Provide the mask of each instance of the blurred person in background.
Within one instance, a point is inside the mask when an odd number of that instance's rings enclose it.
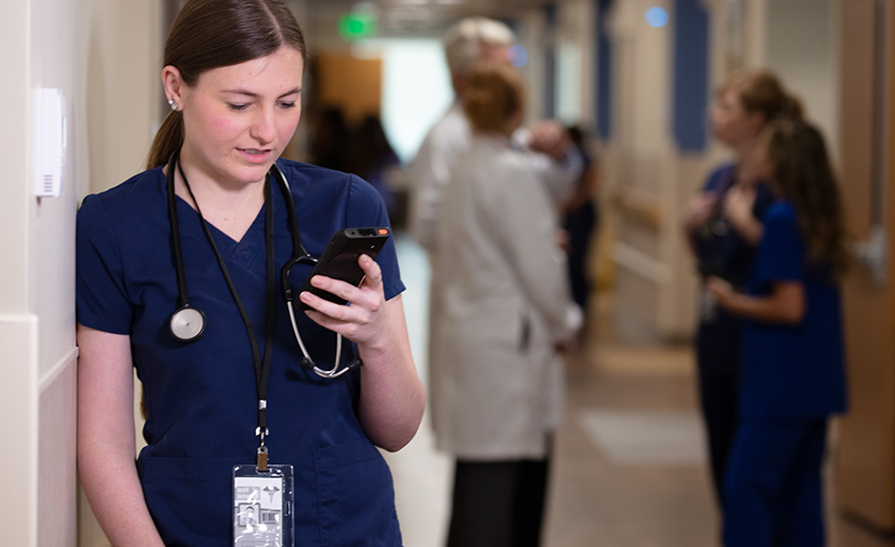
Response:
[[[448,182],[451,168],[458,155],[469,147],[471,140],[470,125],[459,100],[468,84],[470,71],[476,63],[482,60],[510,63],[509,49],[515,39],[511,30],[503,23],[483,17],[470,17],[462,20],[449,29],[444,38],[446,56],[456,100],[445,115],[430,131],[424,140],[411,166],[411,192],[409,218],[410,231],[416,240],[432,254],[438,239],[438,222],[441,215],[442,194]],[[527,162],[538,178],[548,189],[552,202],[558,206],[568,195],[581,171],[582,160],[561,126],[554,121],[544,121],[530,129],[515,132],[514,146],[533,152],[527,156]]]
[[[742,325],[739,318],[718,307],[706,288],[706,279],[713,275],[724,279],[737,288],[744,287],[756,256],[757,246],[763,232],[761,217],[774,198],[771,188],[761,180],[755,158],[755,151],[762,128],[778,116],[801,118],[800,103],[787,93],[774,74],[762,71],[743,71],[732,74],[718,91],[709,111],[713,135],[735,153],[733,162],[722,166],[712,173],[703,189],[692,198],[684,217],[684,231],[696,259],[701,280],[700,313],[696,342],[700,403],[706,427],[713,484],[720,507],[724,511],[724,476],[737,424]]]
[[[588,151],[588,139],[584,130],[578,126],[567,127],[569,136],[583,158],[584,168],[569,197],[563,204],[561,209],[562,223],[567,239],[568,266],[572,296],[587,318],[588,301],[591,291],[591,285],[588,273],[588,259],[590,255],[591,240],[599,225],[599,212],[595,201],[595,197],[599,184],[599,173],[597,164]]]
[[[452,506],[447,545],[451,547],[515,547],[540,545],[552,436],[559,423],[563,402],[563,370],[558,348],[573,339],[582,322],[582,313],[570,298],[565,258],[558,245],[556,217],[547,191],[531,171],[524,153],[514,149],[510,137],[522,122],[524,93],[520,76],[509,63],[484,63],[469,74],[462,107],[472,126],[471,144],[459,155],[444,191],[444,208],[451,213],[442,217],[437,240],[439,258],[433,268],[433,290],[440,303],[431,327],[431,409],[438,448],[456,456]]]
[[[393,227],[398,216],[396,195],[390,186],[388,178],[390,169],[400,167],[401,163],[388,140],[378,115],[371,114],[364,117],[358,125],[351,131],[348,146],[347,172],[356,174],[371,184],[378,191],[384,202],[388,211]]]
[[[738,428],[728,464],[725,485],[724,539],[726,547],[824,547],[822,466],[829,416],[847,408],[839,283],[850,263],[842,205],[822,136],[815,127],[800,121],[778,120],[764,131],[756,152],[758,175],[769,181],[778,200],[768,207],[763,218],[764,231],[754,268],[744,293],[736,290],[728,281],[712,276],[707,285],[719,305],[732,314],[745,318]]]
[[[311,148],[312,163],[321,167],[349,173],[349,157],[348,153],[351,134],[342,108],[332,106],[325,108],[314,117],[314,135]]]

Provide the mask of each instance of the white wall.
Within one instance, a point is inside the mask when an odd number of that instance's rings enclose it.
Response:
[[[0,38],[2,73],[7,76],[0,92],[0,101],[6,105],[0,139],[0,161],[4,166],[5,179],[0,186],[0,216],[4,235],[3,264],[0,268],[0,346],[6,359],[4,381],[0,383],[0,432],[7,440],[0,449],[0,478],[6,494],[0,498],[0,514],[4,514],[4,545],[76,545],[76,499],[74,398],[76,350],[74,340],[74,223],[77,189],[83,174],[82,149],[77,145],[84,115],[80,47],[77,22],[81,21],[80,2],[57,0],[17,0],[4,4],[4,30]],[[38,199],[31,193],[33,116],[32,90],[41,87],[60,88],[66,97],[68,147],[62,197]]]
[[[838,150],[838,85],[839,81],[838,68],[837,18],[833,16],[834,0],[789,0],[767,3],[767,44],[764,51],[766,66],[780,75],[786,86],[802,99],[809,119],[818,125],[825,135],[829,150]]]
[[[60,547],[78,545],[78,505],[75,446],[76,418],[76,367],[74,281],[75,218],[78,201],[89,191],[109,187],[140,168],[145,156],[157,102],[150,74],[157,71],[157,2],[121,4],[112,0],[10,0],[4,4],[3,31],[0,35],[0,70],[6,76],[0,90],[0,102],[8,106],[3,110],[0,137],[0,161],[4,166],[4,179],[0,185],[0,228],[4,234],[0,275],[0,350],[4,356],[4,375],[0,387],[0,432],[7,441],[0,448],[0,479],[5,493],[0,499],[4,545]],[[60,88],[65,96],[67,137],[62,196],[37,199],[31,189],[33,146],[33,90],[41,87]],[[102,535],[94,533],[82,545],[103,545]]]

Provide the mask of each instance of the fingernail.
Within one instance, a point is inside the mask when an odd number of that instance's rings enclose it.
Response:
[[[310,293],[306,291],[300,293],[299,298],[304,302],[308,302],[310,299]]]

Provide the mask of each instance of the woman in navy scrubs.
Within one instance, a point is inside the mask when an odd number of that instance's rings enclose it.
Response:
[[[709,112],[714,136],[734,152],[734,162],[721,167],[711,174],[705,186],[691,201],[684,218],[685,234],[696,257],[701,279],[700,317],[696,343],[700,400],[707,433],[713,482],[718,501],[723,506],[723,479],[730,449],[737,426],[738,381],[740,364],[741,321],[718,307],[705,289],[705,280],[710,275],[719,276],[738,288],[744,286],[754,261],[757,245],[762,233],[761,217],[773,198],[771,190],[759,180],[753,156],[759,133],[767,122],[780,115],[799,117],[801,112],[798,102],[787,94],[775,76],[767,72],[743,71],[735,73],[721,86]]]
[[[771,182],[778,197],[763,216],[765,231],[746,293],[737,292],[728,282],[714,277],[708,280],[709,289],[723,308],[748,320],[744,326],[739,428],[732,448],[725,484],[726,506],[724,529],[725,547],[824,547],[822,468],[829,415],[846,409],[846,394],[839,283],[850,261],[841,203],[822,137],[815,127],[798,121],[777,121],[764,133],[762,146],[757,150],[763,175]]]
[[[300,365],[302,355],[292,331],[278,276],[294,247],[286,200],[294,200],[301,241],[311,255],[320,256],[333,233],[342,228],[389,224],[383,201],[372,187],[356,177],[279,158],[299,122],[305,46],[296,21],[280,0],[190,0],[175,21],[166,43],[162,81],[172,108],[152,145],[148,169],[109,191],[86,198],[78,215],[79,469],[88,500],[113,546],[219,546],[231,544],[231,476],[235,465],[255,463],[259,409],[255,370],[258,354],[270,354],[266,413],[270,464],[292,464],[295,475],[294,533],[298,545],[401,545],[391,477],[376,447],[397,451],[413,437],[422,417],[425,396],[411,357],[401,297],[403,288],[391,239],[374,261],[364,255],[358,260],[367,277],[359,288],[317,275],[312,284],[350,301],[350,307],[332,303],[305,292],[296,297],[312,309],[295,317],[309,353],[324,368],[332,368],[337,332],[351,341],[342,352],[341,366],[359,357],[364,365],[338,378],[322,378]],[[188,344],[174,337],[168,325],[180,299],[172,242],[180,238],[190,305],[205,312],[206,328],[199,339]],[[143,434],[148,445],[134,462],[132,366],[142,382],[147,416]],[[275,161],[289,182],[291,197],[266,180]],[[172,233],[167,206],[167,185],[174,184],[179,233]],[[293,286],[298,287],[311,268],[302,264],[292,268]],[[274,300],[267,297],[270,269],[277,280]],[[253,351],[247,324],[253,325],[258,351]],[[175,153],[179,158],[173,170],[165,166]],[[218,263],[213,246],[220,252],[224,266]],[[273,269],[266,257],[272,246]],[[210,225],[207,237],[200,216]],[[237,308],[237,293],[245,314]]]

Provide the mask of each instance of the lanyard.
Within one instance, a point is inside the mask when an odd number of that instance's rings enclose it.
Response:
[[[274,223],[272,193],[269,177],[266,177],[264,188],[265,202],[266,287],[266,331],[264,352],[262,358],[258,345],[254,328],[230,275],[224,260],[215,243],[209,228],[201,212],[198,202],[193,194],[179,161],[176,161],[178,170],[186,188],[195,205],[205,235],[214,253],[226,283],[245,325],[251,349],[254,367],[258,405],[258,425],[254,434],[260,437],[257,464],[260,471],[267,471],[268,450],[264,443],[265,436],[269,434],[267,426],[267,389],[275,327],[275,278],[273,228]]]

